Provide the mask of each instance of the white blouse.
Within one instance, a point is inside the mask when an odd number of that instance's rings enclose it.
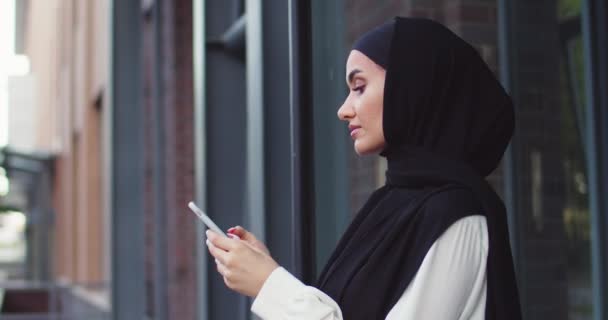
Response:
[[[486,291],[486,263],[488,251],[488,238],[486,218],[480,214],[460,219],[447,229],[435,242],[427,253],[417,273],[398,301],[389,312],[385,320],[428,319],[462,319],[483,320],[485,315]],[[273,271],[262,287],[251,308],[252,312],[264,320],[343,320],[340,308],[332,298],[314,287],[305,285],[283,268],[279,267]]]

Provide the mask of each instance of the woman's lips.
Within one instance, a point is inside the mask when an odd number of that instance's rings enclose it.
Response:
[[[356,136],[360,130],[362,128],[358,127],[356,127],[351,129],[350,134],[351,138],[356,138]]]

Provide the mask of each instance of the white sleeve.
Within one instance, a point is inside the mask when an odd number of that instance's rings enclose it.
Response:
[[[342,316],[341,311],[337,303],[330,297],[315,287],[307,286],[283,268],[279,267],[273,271],[264,284],[254,301],[251,308],[252,312],[264,320],[342,320]]]
[[[463,319],[480,320],[485,318],[486,286],[486,265],[488,249],[488,241],[486,217],[478,215],[460,219],[447,229],[435,242],[427,253],[420,268],[400,299],[387,315],[386,320],[427,319],[449,320],[454,319]]]
[[[400,299],[387,315],[386,320],[424,319],[483,319],[485,308],[485,265],[488,245],[486,221],[484,216],[471,216],[457,221],[436,241],[426,255],[418,272]],[[254,301],[251,311],[264,320],[342,320],[341,310],[333,299],[318,289],[304,284],[283,268],[279,267],[272,272]],[[441,302],[441,308],[437,308],[437,302]]]

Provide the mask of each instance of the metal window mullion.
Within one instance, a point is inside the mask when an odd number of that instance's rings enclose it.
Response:
[[[195,167],[195,198],[202,208],[206,210],[208,206],[206,193],[207,165],[205,132],[207,131],[206,122],[206,93],[205,88],[206,70],[205,66],[206,56],[205,45],[206,41],[205,18],[205,14],[206,0],[193,0],[193,20],[194,28],[193,32],[194,102],[194,125],[195,131],[194,135]],[[197,269],[197,307],[198,319],[203,320],[209,319],[209,294],[208,263],[207,249],[203,241],[196,241]],[[198,223],[196,226],[197,239],[203,239],[205,230],[202,224]]]
[[[288,1],[289,53],[289,78],[290,123],[291,133],[290,137],[291,159],[291,200],[292,224],[291,228],[292,240],[292,259],[294,266],[294,272],[305,284],[313,281],[315,269],[314,238],[314,182],[312,134],[310,129],[313,125],[312,121],[313,117],[312,113],[306,106],[310,105],[311,96],[309,72],[306,68],[309,64],[312,43],[309,36],[312,30],[310,23],[310,12],[311,8],[309,2]]]
[[[586,156],[587,160],[591,224],[591,255],[593,292],[594,320],[608,319],[608,296],[606,292],[608,288],[608,239],[606,232],[608,225],[608,199],[604,196],[608,190],[606,186],[608,179],[608,157],[606,153],[608,138],[607,128],[608,124],[608,97],[606,93],[606,85],[608,85],[608,72],[607,68],[608,40],[605,33],[608,16],[605,0],[587,0],[583,2],[582,16],[584,52],[585,56],[586,98],[586,109],[587,130],[586,134],[587,152]]]
[[[155,307],[154,318],[157,320],[164,320],[168,318],[168,300],[167,302],[168,292],[167,284],[168,280],[167,259],[167,223],[165,216],[167,211],[166,182],[165,176],[166,172],[165,151],[167,153],[165,140],[166,128],[165,123],[163,81],[164,77],[163,72],[164,65],[163,56],[164,39],[163,34],[163,21],[162,16],[165,2],[162,0],[154,0],[154,7],[153,21],[154,25],[154,76],[153,81],[154,91],[153,106],[154,110],[153,121],[153,132],[155,133],[154,142],[155,140],[154,152],[155,158],[153,170],[154,174],[154,206],[155,232],[154,236],[155,258],[154,274],[155,276],[154,295]]]
[[[246,137],[247,151],[246,155],[247,173],[246,182],[247,186],[246,211],[247,218],[251,231],[264,242],[266,241],[266,217],[265,170],[264,155],[265,151],[264,118],[264,80],[263,47],[263,4],[261,0],[246,0],[246,7],[247,22],[246,43],[247,120]]]
[[[113,319],[124,320],[143,319],[145,311],[145,303],[144,252],[145,254],[143,199],[144,190],[143,141],[143,107],[141,101],[142,88],[141,83],[141,11],[139,1],[113,0],[112,5],[110,75],[110,101],[112,134],[111,139],[111,185],[112,271],[112,303]]]
[[[510,239],[514,264],[517,275],[519,285],[520,302],[525,316],[527,308],[527,291],[522,289],[521,284],[527,283],[523,265],[522,253],[520,249],[521,243],[521,231],[524,226],[521,226],[518,218],[524,211],[519,198],[517,158],[521,149],[517,133],[516,131],[505,153],[503,160],[503,173],[504,199],[507,212]],[[516,119],[517,117],[517,110],[518,92],[515,78],[515,74],[517,66],[517,57],[515,53],[517,46],[513,38],[517,30],[513,30],[517,24],[514,24],[515,19],[514,14],[516,2],[508,0],[498,0],[498,41],[499,75],[501,83],[505,89],[511,96],[515,105]]]
[[[512,61],[514,58],[513,53],[513,43],[511,40],[512,30],[510,29],[512,20],[511,13],[511,6],[508,0],[499,0],[498,17],[498,40],[500,80],[505,90],[513,96],[515,95],[516,87],[513,83],[513,65]],[[505,190],[505,202],[507,209],[509,218],[511,242],[514,257],[517,264],[517,250],[516,241],[517,239],[515,231],[516,225],[516,201],[515,154],[515,137],[514,137],[504,157],[504,167],[503,171]]]
[[[322,0],[312,0],[311,5],[312,79],[313,100],[310,105],[313,113],[312,128],[314,143],[314,189],[316,222],[314,227],[315,235],[316,272],[320,271],[336,243],[350,221],[349,188],[349,160],[350,137],[346,134],[345,125],[336,118],[336,111],[345,97],[346,87],[341,78],[345,72],[345,64],[347,53],[345,49],[345,16],[343,0],[326,1]]]

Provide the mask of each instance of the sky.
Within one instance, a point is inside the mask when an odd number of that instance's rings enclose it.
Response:
[[[14,54],[14,0],[0,0],[0,148],[5,146],[8,141],[8,105],[7,80],[9,72],[8,60]],[[4,169],[0,168],[0,196],[6,195],[8,191],[8,181],[5,175]]]
[[[9,60],[14,52],[14,8],[15,0],[2,0],[0,3],[0,147],[6,146],[8,139],[8,111],[7,80],[9,72]]]
[[[29,60],[24,56],[14,54],[15,0],[0,0],[0,148],[6,145],[8,141],[8,118],[9,114],[8,101],[8,77],[11,76],[25,75],[29,73]]]

